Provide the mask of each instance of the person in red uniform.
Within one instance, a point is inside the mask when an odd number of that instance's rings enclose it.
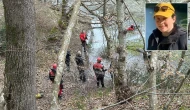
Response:
[[[54,82],[55,77],[56,73],[57,65],[55,62],[52,66],[52,68],[49,73],[49,79],[50,79],[53,84]],[[59,87],[58,98],[61,99],[62,98],[63,88],[63,81],[61,78],[60,86]],[[62,75],[62,77],[63,77],[63,76]]]
[[[105,71],[107,71],[107,69],[104,69],[103,63],[102,65],[101,62],[102,58],[98,57],[97,60],[97,61],[93,66],[93,70],[94,70],[97,82],[97,87],[99,87],[99,82],[101,82],[102,87],[106,87],[104,85],[104,79]]]
[[[132,25],[126,30],[129,31],[133,31],[134,29],[134,25]]]
[[[59,90],[58,97],[60,99],[62,99],[63,89],[63,80],[61,79]]]
[[[56,73],[57,65],[55,62],[52,66],[52,67],[49,73],[49,79],[50,79],[53,84],[54,82],[55,77]]]
[[[86,44],[87,36],[85,31],[83,29],[82,32],[80,34],[80,38],[82,45],[84,49],[84,52],[86,52]]]

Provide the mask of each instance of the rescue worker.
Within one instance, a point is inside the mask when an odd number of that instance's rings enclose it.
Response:
[[[134,26],[135,25],[131,25],[127,30],[128,31],[133,31],[135,29]]]
[[[54,79],[56,74],[57,64],[55,62],[52,66],[52,67],[49,73],[49,79],[50,79],[52,83],[54,83]]]
[[[67,51],[65,62],[67,69],[68,73],[70,70],[70,55],[71,57],[70,51]]]
[[[61,79],[59,90],[58,97],[60,100],[62,98],[63,90],[63,80]]]
[[[81,57],[81,53],[79,50],[76,55],[75,59],[77,66],[79,72],[80,80],[84,82],[86,81],[86,78],[84,70],[84,62],[82,56]]]
[[[49,78],[52,82],[53,84],[54,82],[55,77],[56,73],[57,65],[55,62],[52,66],[52,68],[49,73]],[[58,98],[61,99],[62,98],[63,88],[63,80],[61,79],[59,90],[58,94]],[[40,94],[38,94],[37,93],[36,98],[44,97]],[[63,76],[62,75],[62,77],[63,77]]]
[[[105,71],[107,71],[107,69],[104,69],[103,63],[102,65],[101,62],[102,58],[98,57],[97,60],[97,61],[93,66],[93,70],[94,70],[97,82],[97,87],[99,87],[99,82],[101,82],[102,87],[106,87],[104,85],[104,79]]]
[[[80,38],[83,48],[84,48],[84,52],[86,52],[86,47],[87,43],[86,45],[87,36],[85,31],[83,29],[82,32],[80,34]]]

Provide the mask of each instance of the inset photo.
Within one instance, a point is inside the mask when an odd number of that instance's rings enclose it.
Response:
[[[150,50],[187,50],[187,41],[188,36],[187,32],[188,20],[188,4],[186,3],[176,3],[163,2],[159,3],[147,3],[145,6],[146,15],[145,19],[146,23],[146,29],[145,36],[146,34],[145,50],[149,51]]]

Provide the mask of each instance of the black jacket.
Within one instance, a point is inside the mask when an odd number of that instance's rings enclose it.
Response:
[[[150,36],[148,42],[148,46],[147,50],[187,50],[187,31],[184,29],[176,25],[175,24],[173,31],[172,29],[172,33],[168,36],[166,37],[162,36],[162,33],[157,29],[153,30],[153,32]]]
[[[78,66],[84,66],[84,64],[82,56],[78,55],[76,55],[75,60]]]
[[[70,51],[67,51],[65,62],[65,64],[69,64],[70,62],[70,55],[71,57]]]

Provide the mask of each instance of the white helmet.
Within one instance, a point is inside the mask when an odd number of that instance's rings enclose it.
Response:
[[[78,50],[77,55],[81,55],[81,51],[79,51]]]

